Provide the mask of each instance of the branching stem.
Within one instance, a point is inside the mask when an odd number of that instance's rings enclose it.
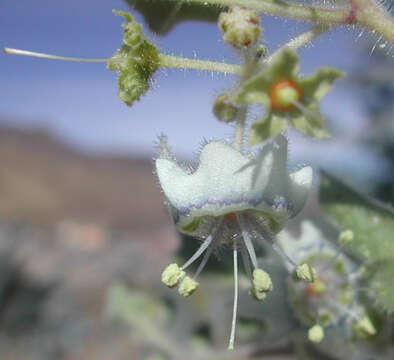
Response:
[[[187,0],[187,2],[191,2],[207,4],[223,7],[223,8],[236,5],[245,6],[249,8],[265,14],[279,16],[307,21],[311,21],[324,24],[353,24],[370,29],[381,35],[394,44],[394,24],[391,18],[372,0],[353,0],[349,1],[351,6],[348,9],[338,8],[325,9],[312,6],[292,4],[292,3],[285,1],[259,0]],[[178,0],[176,1],[186,2],[186,0]]]

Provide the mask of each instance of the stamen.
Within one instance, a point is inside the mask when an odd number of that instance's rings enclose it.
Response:
[[[234,278],[234,292],[233,311],[232,320],[231,331],[228,349],[229,350],[233,351],[234,349],[235,336],[236,320],[237,314],[238,292],[238,257],[236,240],[234,240],[233,245],[233,256]]]
[[[314,111],[308,108],[298,101],[293,99],[292,104],[300,110],[306,116],[317,123],[320,121],[318,120],[322,118],[322,116],[316,111]]]
[[[218,233],[220,228],[221,228],[222,218],[221,218],[215,230],[209,234],[209,235],[203,242],[200,247],[191,257],[191,258],[179,269],[184,270],[200,257],[203,252],[208,248],[214,239],[216,239]]]
[[[250,280],[253,287],[253,281],[251,267],[247,251],[245,244],[242,244],[240,248],[244,267],[248,277]]]
[[[322,273],[323,273],[333,266],[335,263],[339,258],[342,253],[342,251],[340,247],[336,252],[334,256],[326,263],[320,271]]]
[[[346,314],[350,318],[355,321],[359,321],[361,317],[360,315],[346,307],[341,304],[333,299],[332,299],[328,297],[325,300],[329,305],[335,308],[344,314]]]
[[[57,60],[73,61],[84,62],[106,62],[110,59],[106,58],[88,58],[59,56],[50,54],[35,52],[18,49],[4,47],[2,51],[6,54],[20,55],[27,56]]]
[[[240,226],[244,242],[248,251],[254,269],[258,268],[258,265],[256,256],[252,241],[250,237],[248,232],[247,232],[244,219],[242,215],[237,214],[237,218],[239,225]]]
[[[276,243],[274,239],[264,227],[256,220],[249,219],[257,230],[260,235],[260,238],[271,246],[276,253],[283,259],[287,261],[296,268],[297,266],[296,262],[289,257],[280,246]]]
[[[199,275],[205,266],[214,248],[214,246],[210,246],[207,250],[194,276],[193,275],[193,279],[196,279]]]

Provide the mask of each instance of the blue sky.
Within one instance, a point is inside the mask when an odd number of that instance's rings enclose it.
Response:
[[[156,74],[153,88],[137,103],[130,108],[121,103],[116,94],[116,74],[105,69],[105,64],[74,63],[29,58],[0,54],[0,75],[3,85],[0,89],[0,118],[19,126],[34,126],[47,128],[74,146],[90,151],[134,152],[152,154],[154,143],[160,133],[167,134],[172,148],[180,155],[189,156],[197,151],[203,138],[231,138],[232,127],[218,123],[210,112],[215,95],[231,86],[236,79],[230,76],[189,70],[170,70],[160,71]],[[2,0],[0,6],[0,45],[67,56],[107,57],[113,54],[120,45],[122,33],[120,26],[123,19],[112,14],[112,8],[127,10],[125,3],[120,0],[22,0]],[[364,127],[365,119],[357,95],[346,89],[346,80],[341,80],[323,102],[322,110],[340,131],[341,135],[321,145],[296,134],[292,143],[292,155],[294,159],[318,165],[323,162],[326,167],[339,171],[350,167],[364,179],[375,176],[388,166],[373,154],[357,144],[357,139]],[[237,62],[236,54],[221,40],[220,33],[215,25],[190,22],[185,22],[175,28],[163,39],[148,33],[162,51],[172,54],[220,61]],[[335,66],[348,72],[363,60],[356,44],[357,30],[336,29],[328,34],[323,35],[311,45],[301,51],[301,71],[306,75],[321,65]],[[262,17],[268,47],[272,50],[307,27],[304,23],[268,17]],[[136,18],[142,22],[142,17],[137,14]]]

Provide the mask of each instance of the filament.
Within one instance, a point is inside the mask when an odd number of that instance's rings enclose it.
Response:
[[[252,274],[251,267],[247,251],[247,250],[244,243],[240,248],[241,250],[241,254],[244,267],[248,277],[252,283]],[[252,284],[253,286],[253,283]]]
[[[189,260],[179,269],[184,270],[200,257],[203,252],[208,248],[214,239],[216,239],[218,233],[221,226],[222,219],[221,221],[220,219],[219,223],[214,231],[209,234],[209,235],[203,242],[199,248],[189,259]]]
[[[233,245],[233,256],[234,278],[234,293],[233,310],[232,321],[230,337],[229,343],[228,350],[234,350],[235,335],[236,321],[237,314],[238,292],[238,257],[236,240],[234,240]]]
[[[203,257],[203,258],[193,278],[196,279],[199,275],[205,266],[213,250],[214,246],[210,246],[207,250]]]
[[[257,227],[258,231],[260,234],[260,238],[269,244],[278,255],[295,267],[297,267],[297,265],[295,261],[289,257],[281,247],[276,243],[274,239],[269,233],[266,229],[264,229],[262,225],[257,222],[259,221],[253,220],[252,221],[254,226]]]
[[[110,59],[106,58],[92,58],[74,57],[60,56],[49,54],[29,51],[18,49],[4,47],[3,50],[5,54],[21,55],[25,56],[29,56],[33,57],[50,59],[57,60],[73,61],[84,62],[106,62]]]
[[[249,234],[246,229],[244,222],[243,216],[238,214],[237,215],[237,219],[240,226],[244,242],[245,245],[248,251],[254,269],[258,268],[258,264],[254,248],[250,237]]]
[[[320,118],[321,120],[321,115],[316,111],[314,111],[308,108],[298,101],[294,100],[293,99],[292,103],[296,108],[302,112],[303,112],[304,115],[308,117],[312,120],[317,120]]]

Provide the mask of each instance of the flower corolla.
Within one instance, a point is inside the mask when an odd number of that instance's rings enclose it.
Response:
[[[268,292],[273,288],[269,275],[259,268],[253,242],[266,241],[277,250],[274,237],[284,226],[287,220],[298,214],[305,204],[312,182],[312,168],[307,166],[290,173],[287,166],[288,144],[286,137],[280,134],[264,146],[258,154],[254,155],[241,152],[225,142],[219,141],[208,142],[202,148],[197,169],[189,169],[179,165],[170,152],[167,146],[166,138],[162,137],[160,142],[161,152],[156,161],[156,172],[167,201],[173,221],[180,232],[202,240],[200,247],[182,267],[172,263],[164,270],[162,280],[169,287],[180,285],[178,290],[182,296],[188,296],[199,286],[195,280],[205,265],[213,250],[220,245],[229,244],[233,245],[235,286],[234,305],[235,310],[237,295],[237,255],[240,250],[246,271],[251,281],[251,293],[258,300],[263,300]],[[194,276],[189,278],[183,271],[205,252],[203,258]],[[184,292],[183,282],[193,280],[193,290]]]

